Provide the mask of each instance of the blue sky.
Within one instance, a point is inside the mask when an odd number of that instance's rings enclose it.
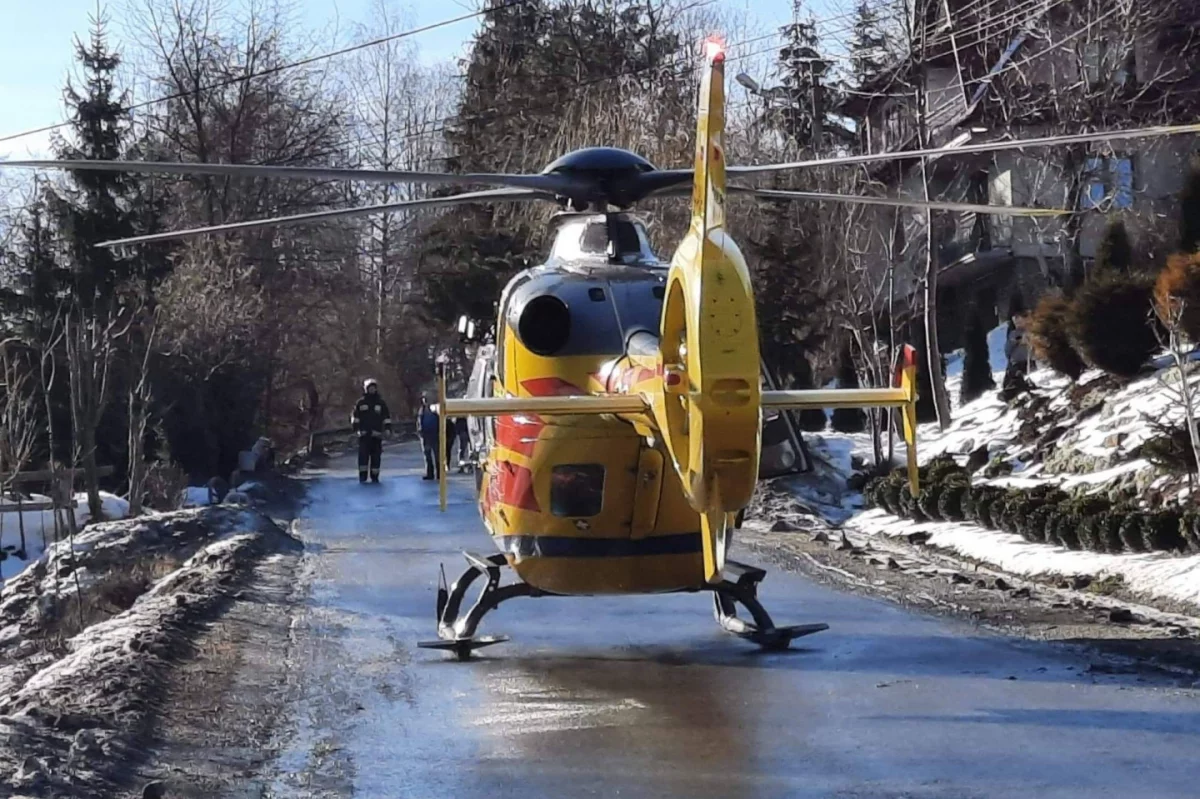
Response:
[[[97,0],[5,0],[5,24],[0,27],[0,137],[62,121],[62,87],[73,61],[73,36],[87,33],[89,15],[94,12]],[[344,33],[356,23],[366,22],[373,0],[297,0],[297,11],[313,31]],[[476,28],[478,20],[468,20],[415,36],[424,61],[451,60],[465,53],[467,43]],[[469,13],[477,8],[476,0],[396,0],[396,6],[406,12],[416,27]],[[715,0],[722,5],[748,14],[769,27],[791,19],[791,0]],[[46,134],[0,143],[0,156],[44,155]],[[119,23],[124,1],[107,2],[108,15]],[[812,5],[824,8],[834,0],[818,0]],[[48,5],[53,5],[53,13],[47,13]]]

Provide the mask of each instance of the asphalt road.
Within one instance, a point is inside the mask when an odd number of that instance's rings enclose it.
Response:
[[[295,730],[287,742],[272,795],[282,797],[689,797],[866,797],[1022,798],[1087,797],[1195,797],[1199,794],[1200,692],[1138,678],[1087,674],[1088,660],[1060,649],[986,636],[971,629],[812,584],[798,575],[772,572],[761,592],[777,623],[828,622],[831,630],[800,641],[790,653],[764,654],[716,629],[708,596],[517,599],[487,617],[481,633],[508,633],[513,639],[464,664],[414,644],[434,635],[434,592],[440,562],[452,581],[464,566],[460,551],[492,552],[474,507],[471,478],[454,478],[448,513],[438,513],[436,483],[420,481],[417,450],[409,445],[385,453],[383,485],[359,487],[349,459],[317,475],[299,531],[309,545],[310,600],[294,628]]]

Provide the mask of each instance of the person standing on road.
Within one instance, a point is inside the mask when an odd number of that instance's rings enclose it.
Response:
[[[459,451],[459,474],[464,473],[468,464],[469,448],[470,440],[468,422],[466,417],[458,417],[455,421],[456,433],[458,437]]]
[[[426,398],[422,397],[417,419],[417,426],[421,440],[424,453],[426,469],[424,480],[434,480],[440,475],[440,465],[441,459],[438,455],[438,444],[440,424],[440,416],[434,408],[429,406]]]
[[[377,383],[374,379],[366,379],[363,385],[363,395],[356,404],[351,416],[351,423],[359,439],[358,471],[360,483],[366,483],[369,477],[372,483],[379,483],[383,438],[385,430],[390,436],[392,429],[392,423],[387,405],[379,394]]]
[[[447,417],[445,420],[446,432],[446,442],[445,463],[448,471],[452,467],[453,455],[455,448],[455,441],[457,433],[455,422],[452,418]]]

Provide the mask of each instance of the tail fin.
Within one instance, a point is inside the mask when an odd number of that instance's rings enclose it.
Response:
[[[917,423],[916,412],[917,390],[917,375],[916,352],[911,345],[903,345],[897,376],[898,384],[905,396],[901,410],[903,425],[903,434],[906,445],[909,486],[911,494],[915,497],[919,491],[917,452]]]
[[[725,100],[725,59],[724,46],[719,40],[709,38],[704,45],[707,64],[701,82],[697,119],[697,131],[693,194],[693,225],[699,225],[701,233],[725,227],[726,172],[724,150]]]

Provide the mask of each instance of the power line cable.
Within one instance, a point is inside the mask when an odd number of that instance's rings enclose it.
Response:
[[[264,69],[260,71],[231,78],[208,85],[133,104],[126,111],[133,111],[195,94],[224,88],[234,84],[300,67],[397,40],[410,37],[443,27],[508,9],[528,2],[528,0],[510,0],[507,3],[372,40],[348,46],[332,51]],[[72,123],[67,121],[0,137],[0,143],[67,127]]]

